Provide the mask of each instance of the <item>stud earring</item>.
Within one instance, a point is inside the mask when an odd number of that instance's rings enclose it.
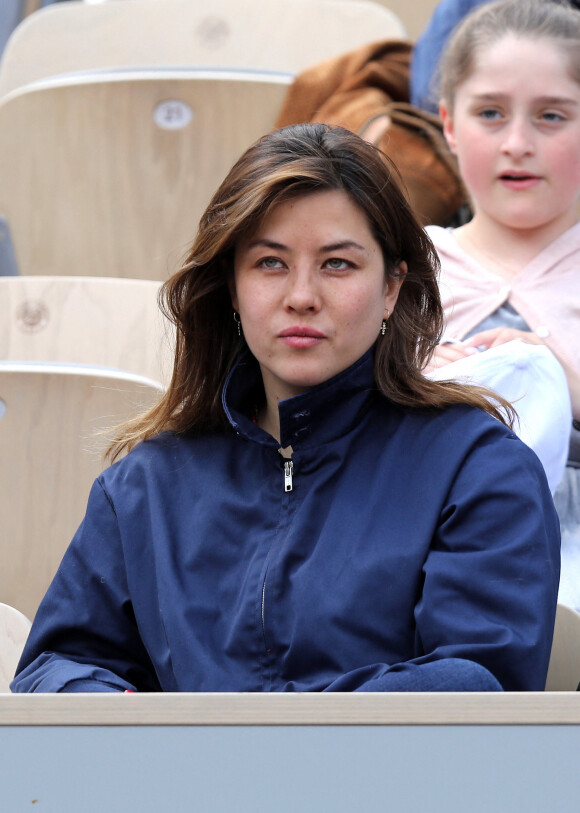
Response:
[[[237,330],[238,336],[241,336],[242,334],[241,320],[239,315],[234,309],[233,316],[235,322],[236,322],[237,326]]]

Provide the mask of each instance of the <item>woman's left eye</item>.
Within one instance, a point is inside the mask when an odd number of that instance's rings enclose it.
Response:
[[[332,270],[344,270],[352,267],[352,263],[340,258],[329,258],[325,263],[326,266]]]

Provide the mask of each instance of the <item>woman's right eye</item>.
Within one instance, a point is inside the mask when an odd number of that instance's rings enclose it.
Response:
[[[282,262],[279,258],[275,257],[264,257],[258,261],[257,265],[263,267],[267,269],[274,269],[282,267]]]

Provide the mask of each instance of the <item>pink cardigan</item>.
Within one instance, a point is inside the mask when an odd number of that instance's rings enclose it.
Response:
[[[441,263],[440,289],[447,322],[447,334],[461,339],[505,302],[509,302],[528,324],[560,358],[580,374],[580,222],[549,245],[515,276],[510,284],[503,278],[486,269],[460,247],[452,230],[430,225],[426,230],[437,250]]]

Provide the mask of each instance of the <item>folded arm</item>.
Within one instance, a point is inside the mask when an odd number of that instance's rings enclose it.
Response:
[[[372,664],[342,676],[327,688],[331,691],[486,691],[490,690],[539,691],[544,689],[551,649],[559,578],[559,523],[538,457],[515,437],[493,438],[493,431],[471,452],[458,473],[441,516],[424,569],[423,589],[415,609],[417,657],[400,664]]]
[[[37,613],[11,688],[13,692],[106,692],[132,690],[160,691],[154,670],[137,629],[124,570],[124,560],[115,512],[98,479],[92,489],[86,514]]]

